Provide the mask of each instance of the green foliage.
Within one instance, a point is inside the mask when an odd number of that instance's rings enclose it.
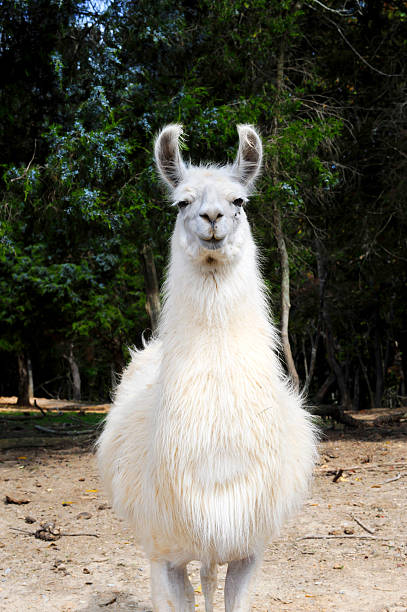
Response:
[[[380,358],[389,365],[407,354],[404,300],[406,292],[405,257],[406,216],[404,202],[407,150],[405,140],[405,9],[397,3],[366,3],[340,17],[313,3],[304,6],[292,0],[200,0],[196,2],[110,0],[94,6],[75,0],[7,0],[0,18],[2,33],[0,74],[10,74],[0,92],[0,122],[2,182],[0,221],[0,360],[14,373],[8,356],[23,352],[32,356],[37,381],[68,379],[66,353],[73,344],[86,397],[108,396],[113,372],[122,368],[128,345],[141,342],[141,334],[147,327],[141,254],[144,243],[152,244],[160,278],[164,269],[175,213],[166,203],[152,163],[152,138],[164,124],[177,121],[185,125],[184,156],[193,160],[232,161],[236,152],[238,123],[256,124],[262,133],[265,151],[264,172],[247,212],[264,255],[263,268],[277,318],[280,283],[279,259],[273,234],[271,204],[279,206],[290,260],[292,306],[290,327],[293,349],[302,379],[304,357],[309,358],[312,342],[318,341],[318,361],[312,389],[315,393],[329,372],[320,322],[320,277],[315,244],[322,244],[328,272],[324,305],[331,318],[337,359],[346,368],[347,384],[355,385],[357,369],[364,363],[372,386]],[[69,384],[56,382],[50,391],[69,394]],[[392,385],[401,383],[400,367],[388,375]]]

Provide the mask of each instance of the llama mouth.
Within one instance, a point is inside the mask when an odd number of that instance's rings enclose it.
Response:
[[[207,239],[200,238],[201,243],[203,247],[209,250],[216,250],[222,247],[224,243],[225,238],[222,238],[218,239],[214,237]]]

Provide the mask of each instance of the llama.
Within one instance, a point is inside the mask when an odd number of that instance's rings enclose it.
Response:
[[[282,524],[299,506],[306,495],[316,455],[316,436],[310,417],[303,408],[301,398],[284,377],[278,356],[278,337],[270,319],[265,288],[260,275],[256,249],[244,209],[261,166],[263,144],[253,126],[238,125],[239,149],[233,166],[184,164],[179,147],[183,127],[171,124],[162,130],[155,142],[155,158],[159,172],[169,188],[172,202],[179,208],[171,245],[171,255],[164,291],[164,303],[157,334],[141,351],[135,351],[116,391],[115,399],[98,444],[98,459],[102,475],[116,512],[130,522],[151,563],[152,602],[155,612],[191,612],[194,608],[194,592],[185,569],[191,560],[201,561],[201,580],[206,612],[212,612],[218,564],[228,564],[224,594],[226,612],[242,612],[249,609],[249,588],[267,542],[278,533]]]

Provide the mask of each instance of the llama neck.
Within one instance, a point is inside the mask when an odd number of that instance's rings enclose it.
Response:
[[[254,335],[259,334],[265,340],[271,330],[263,283],[258,268],[255,245],[249,230],[239,256],[231,263],[196,264],[196,260],[188,257],[175,238],[172,244],[170,264],[165,289],[165,300],[160,327],[160,335],[163,339],[168,333],[173,339],[177,337],[186,340],[189,335],[193,336],[196,331],[203,334],[208,333],[215,339],[221,335],[235,332],[243,327],[251,330]]]

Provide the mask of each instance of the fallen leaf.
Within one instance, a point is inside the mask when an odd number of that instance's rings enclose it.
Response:
[[[98,491],[98,489],[90,489],[85,491],[87,492],[85,493],[93,493]]]
[[[13,498],[10,496],[6,495],[5,498],[5,503],[8,504],[12,504],[21,505],[30,503],[30,500],[26,499],[17,499]]]
[[[344,565],[337,565],[333,566],[333,569],[340,570],[344,568]]]
[[[51,523],[50,524],[46,524],[39,529],[34,533],[34,537],[41,540],[46,541],[54,541],[60,538],[61,536],[60,530]]]

